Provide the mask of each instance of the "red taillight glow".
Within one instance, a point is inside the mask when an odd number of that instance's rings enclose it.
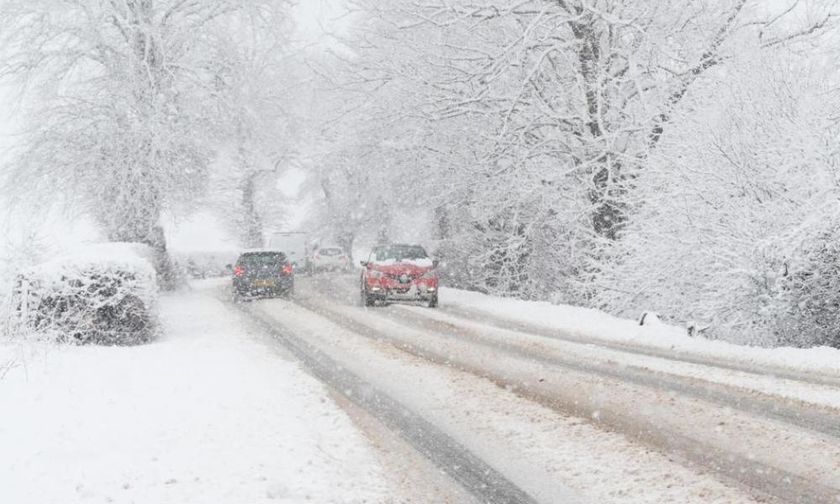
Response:
[[[293,268],[291,264],[290,263],[286,263],[283,267],[281,272],[285,275],[291,275],[293,272]]]
[[[240,266],[236,266],[233,271],[234,276],[238,277],[242,277],[245,273],[245,271],[244,267]]]

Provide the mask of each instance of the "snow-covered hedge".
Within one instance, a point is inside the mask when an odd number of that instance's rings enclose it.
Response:
[[[635,180],[638,204],[623,235],[595,282],[599,289],[594,305],[615,314],[633,317],[643,310],[655,310],[679,326],[693,321],[710,326],[708,336],[740,343],[810,347],[822,345],[840,346],[840,245],[840,184],[840,154],[836,148],[840,127],[835,118],[840,101],[825,99],[829,95],[820,74],[786,61],[754,61],[752,71],[738,75],[739,86],[710,88],[718,103],[698,118],[687,117],[674,124],[650,160],[650,167]],[[796,75],[787,68],[798,68]]]
[[[111,243],[92,246],[53,259],[24,271],[18,276],[13,290],[10,316],[13,336],[30,336],[64,342],[110,344],[134,344],[148,341],[154,333],[157,296],[157,285],[151,250],[143,245],[123,243]]]

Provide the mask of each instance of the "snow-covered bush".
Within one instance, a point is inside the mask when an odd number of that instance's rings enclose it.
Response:
[[[576,280],[585,274],[585,256],[581,252],[584,240],[570,232],[573,227],[559,220],[549,209],[535,204],[523,205],[509,210],[501,203],[496,210],[475,207],[451,210],[449,215],[453,220],[448,229],[448,237],[440,242],[438,249],[439,257],[446,263],[444,280],[449,286],[504,296],[512,296],[524,299],[544,299],[548,293],[554,293],[553,301],[581,305],[586,294]]]
[[[155,270],[152,261],[153,251],[142,244],[112,243],[93,246],[53,259],[24,271],[18,275],[13,289],[10,315],[12,335],[41,338],[63,342],[107,344],[134,344],[148,341],[154,334],[157,291]]]
[[[784,266],[784,272],[779,282],[776,303],[775,332],[779,343],[797,346],[829,345],[840,348],[840,222],[831,222],[820,231],[810,233],[800,244],[799,249],[794,252]]]
[[[21,224],[20,229],[9,229],[7,223],[0,224],[4,226],[5,235],[0,242],[0,342],[8,337],[11,331],[9,326],[12,301],[11,296],[15,278],[20,270],[43,261],[43,255],[47,249],[46,241],[40,232],[32,227],[29,220],[19,215],[13,215]],[[12,215],[6,214],[7,221]]]
[[[597,305],[618,314],[634,315],[643,310],[655,310],[678,324],[691,320],[710,325],[707,335],[743,343],[800,345],[837,344],[840,273],[837,262],[840,215],[838,176],[840,166],[836,144],[839,130],[835,119],[840,100],[827,84],[823,67],[810,67],[792,58],[779,57],[735,64],[721,84],[699,91],[690,99],[705,106],[684,112],[664,139],[646,170],[635,180],[639,201],[611,261],[604,264],[598,279]]]

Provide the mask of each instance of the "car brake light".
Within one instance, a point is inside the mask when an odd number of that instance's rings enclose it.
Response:
[[[244,267],[240,266],[236,266],[233,271],[234,276],[238,277],[242,277],[245,273],[245,271]]]
[[[289,275],[293,274],[293,268],[291,264],[290,263],[286,263],[283,267],[281,272],[285,275]]]

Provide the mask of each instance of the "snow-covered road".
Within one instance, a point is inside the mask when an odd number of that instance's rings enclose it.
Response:
[[[501,409],[509,420],[538,403],[557,415],[585,419],[592,428],[611,430],[632,441],[636,448],[653,448],[667,456],[670,466],[692,467],[759,499],[772,497],[781,502],[836,502],[839,487],[840,447],[837,435],[837,411],[829,406],[836,390],[829,386],[748,373],[727,368],[642,357],[636,352],[619,352],[590,345],[563,346],[562,342],[531,334],[504,331],[475,320],[455,318],[433,310],[401,306],[364,309],[354,306],[354,280],[303,279],[297,307],[270,301],[258,305],[259,309],[297,334],[310,337],[356,374],[374,373],[370,380],[407,404],[421,404],[424,414],[439,408],[454,416],[459,407],[428,404],[439,388],[417,387],[413,378],[407,390],[391,390],[398,385],[386,376],[406,376],[409,370],[391,370],[366,352],[395,350],[399,361],[408,360],[427,372],[457,373],[459,383],[480,377],[479,383],[494,383],[496,395],[514,396],[525,403]],[[553,485],[565,485],[594,500],[619,501],[613,494],[629,495],[627,502],[639,502],[631,489],[638,482],[618,475],[596,485],[577,482],[572,478],[539,478],[537,467],[553,466],[549,461],[526,458],[521,462],[529,476],[521,481],[514,466],[501,471],[540,501],[553,502],[542,493]],[[482,453],[482,458],[498,468],[515,463],[510,456],[494,461],[486,447],[496,447],[507,453],[527,453],[529,447],[461,432],[460,443]],[[644,486],[651,502],[668,501],[668,496],[657,493],[654,478]],[[533,443],[556,455],[569,445],[556,446],[556,438]],[[605,465],[627,466],[614,459],[598,466],[575,464],[600,474]],[[450,395],[467,395],[456,403],[466,403],[474,391],[450,390]],[[683,495],[673,500],[713,501],[704,489],[702,500]],[[651,474],[675,474],[675,467],[650,469]],[[487,400],[482,416],[491,416],[491,402]],[[598,494],[595,488],[609,489],[610,495]],[[594,450],[595,443],[587,442],[587,449]],[[691,487],[680,483],[682,491]]]
[[[837,389],[828,383],[768,375],[734,361],[718,366],[701,358],[659,357],[644,350],[554,337],[500,314],[484,318],[480,311],[444,306],[439,310],[402,305],[366,308],[356,306],[355,277],[298,277],[296,299],[231,304],[226,280],[199,282],[192,291],[163,298],[164,336],[153,344],[132,348],[0,346],[20,363],[0,381],[0,412],[0,453],[0,502],[343,502],[736,503],[761,502],[837,503],[840,495],[840,445]]]

